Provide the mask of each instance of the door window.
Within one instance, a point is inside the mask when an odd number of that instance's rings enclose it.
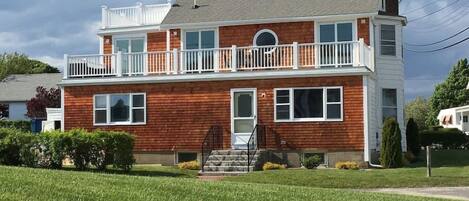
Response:
[[[145,52],[144,49],[145,43],[144,39],[140,38],[136,38],[134,39],[117,39],[115,42],[114,53],[121,52],[123,53],[122,64],[122,74],[127,75],[143,74],[144,70],[145,62],[145,54],[134,54],[139,53]]]
[[[215,48],[215,31],[211,30],[206,31],[190,31],[186,32],[185,37],[185,49],[187,50],[184,54],[185,62],[186,66],[185,67],[186,72],[200,72],[198,73],[209,71],[213,71],[214,67],[214,53],[213,48]]]

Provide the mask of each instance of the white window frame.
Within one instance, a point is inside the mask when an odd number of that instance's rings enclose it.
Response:
[[[199,48],[193,50],[200,50],[201,42],[201,32],[208,31],[214,31],[214,45],[215,45],[214,49],[220,48],[219,47],[219,29],[217,28],[205,28],[203,29],[186,29],[181,31],[181,46],[180,46],[182,50],[186,50],[186,33],[189,32],[198,32],[199,34]]]
[[[259,30],[254,36],[253,41],[253,47],[263,47],[261,46],[257,46],[257,40],[259,36],[263,33],[269,33],[273,35],[275,39],[275,45],[273,46],[278,46],[279,44],[279,40],[278,36],[273,30],[269,29],[261,29],[263,30]],[[274,52],[276,49],[276,47],[272,48],[269,52],[264,53],[266,54],[269,54]],[[267,47],[269,47],[268,45]]]
[[[274,122],[280,123],[285,122],[342,122],[344,118],[344,99],[343,86],[331,86],[327,87],[305,87],[283,88],[274,88]],[[304,89],[323,89],[323,117],[319,118],[294,118],[294,90],[301,90]],[[341,118],[331,119],[327,118],[327,105],[331,104],[340,104],[341,112]],[[277,119],[277,105],[290,105],[290,119]],[[327,102],[327,89],[339,89],[341,97],[340,98],[340,102]],[[277,91],[281,91],[284,90],[289,90],[289,104],[277,104]]]
[[[94,126],[127,125],[146,125],[147,119],[147,102],[146,97],[147,99],[146,93],[112,93],[108,94],[95,94],[93,97],[93,124]],[[122,95],[129,96],[129,121],[123,122],[111,122],[111,96],[113,96],[114,95]],[[133,122],[133,110],[137,110],[138,109],[143,109],[144,111],[144,121],[142,122]],[[135,95],[143,95],[144,99],[144,107],[133,107],[133,96]],[[96,111],[98,111],[99,110],[104,111],[105,109],[106,113],[106,123],[96,123]],[[96,97],[99,97],[97,96],[102,96],[106,97],[106,108],[96,108]]]
[[[395,109],[396,111],[396,119],[394,120],[398,121],[397,117],[398,118],[399,117],[398,112],[399,112],[398,107],[398,90],[395,88],[382,88],[381,91],[381,101],[382,105],[381,112],[381,120],[384,124],[385,119],[384,116],[384,109]],[[396,106],[385,106],[384,103],[384,90],[395,90],[396,94]]]
[[[394,58],[398,56],[397,41],[397,26],[394,24],[381,24],[379,27],[379,50],[380,56]],[[383,38],[382,29],[383,25],[388,26],[393,26],[394,28],[394,40],[383,40]],[[384,41],[389,42],[394,42],[395,55],[384,55],[382,51],[383,46],[382,42]],[[389,45],[383,45],[386,47],[391,46]]]
[[[321,43],[320,40],[321,33],[320,29],[321,25],[334,25],[335,29],[335,41],[333,42],[327,42],[330,43],[337,43],[338,41],[338,34],[337,25],[340,24],[351,23],[352,25],[352,41],[358,41],[357,24],[356,20],[343,20],[341,21],[322,21],[315,23],[315,42],[317,43]]]

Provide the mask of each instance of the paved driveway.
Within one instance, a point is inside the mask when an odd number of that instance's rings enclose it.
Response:
[[[397,188],[383,189],[379,189],[369,190],[373,192],[388,193],[399,194],[419,196],[431,197],[447,199],[461,200],[465,200],[469,201],[469,187],[437,187],[433,188]]]

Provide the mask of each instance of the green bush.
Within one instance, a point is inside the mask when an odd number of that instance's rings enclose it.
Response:
[[[420,133],[420,139],[423,146],[429,146],[436,145],[435,147],[443,149],[459,149],[464,148],[464,146],[468,144],[468,139],[466,135],[462,132],[455,128],[435,128],[433,129],[424,131]]]
[[[66,158],[67,152],[72,143],[72,139],[68,132],[55,131],[48,131],[50,132],[41,133],[39,136],[38,166],[46,168],[58,169],[62,168],[62,164],[64,159]]]
[[[419,130],[418,126],[415,122],[413,118],[410,118],[408,121],[406,129],[406,136],[407,146],[407,150],[411,152],[413,155],[418,156],[421,150],[421,148],[419,136]]]
[[[322,158],[320,156],[316,155],[312,156],[311,156],[304,159],[303,163],[305,168],[310,169],[314,169],[318,167],[322,162]]]
[[[386,168],[397,168],[402,167],[402,156],[401,137],[401,133],[398,122],[393,118],[388,118],[384,123],[382,134],[382,144],[381,151],[380,155],[381,165]]]
[[[30,132],[31,130],[31,121],[14,121],[4,120],[0,120],[0,128],[6,128],[17,129],[26,132]]]
[[[122,132],[114,132],[98,131],[90,132],[81,129],[77,129],[66,132],[54,131],[47,132],[36,135],[15,129],[0,129],[0,164],[9,165],[23,165],[31,167],[38,167],[60,169],[65,158],[69,157],[77,169],[82,170],[88,169],[91,164],[99,170],[104,170],[109,165],[113,165],[113,167],[127,171],[131,169],[135,161],[133,155],[134,138],[129,134]]]
[[[34,168],[35,164],[36,158],[34,154],[35,147],[36,137],[30,133],[26,133],[22,131],[17,129],[5,128],[0,128],[0,164],[7,165],[19,166],[23,164]]]

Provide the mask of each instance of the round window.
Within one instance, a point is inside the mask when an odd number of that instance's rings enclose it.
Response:
[[[256,33],[255,37],[254,38],[254,46],[273,46],[278,44],[278,38],[276,34],[271,30],[265,29]]]

